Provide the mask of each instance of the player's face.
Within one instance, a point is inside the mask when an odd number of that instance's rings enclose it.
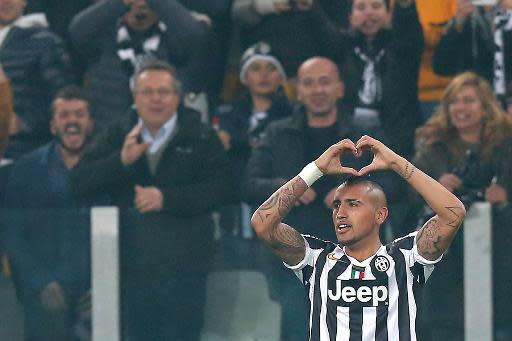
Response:
[[[469,131],[476,131],[480,130],[483,124],[485,113],[482,103],[475,87],[473,86],[463,86],[458,92],[454,94],[450,100],[448,107],[451,122],[456,129],[460,132]]]
[[[245,82],[251,93],[255,95],[266,96],[274,94],[283,80],[280,73],[272,62],[264,60],[256,60],[250,64],[246,71]]]
[[[53,117],[51,123],[51,130],[53,134],[59,141],[62,148],[71,153],[78,153],[82,151],[88,138],[92,132],[93,126],[93,121],[89,112],[87,102],[80,99],[63,99],[59,98],[54,101],[53,106]]]
[[[23,13],[24,9],[26,5],[26,0],[0,0],[0,28],[4,26],[8,25],[20,17]]]
[[[376,204],[375,195],[371,193],[372,189],[367,184],[357,184],[348,186],[341,186],[336,190],[333,203],[332,213],[332,217],[338,242],[342,245],[347,247],[362,246],[375,241],[379,234],[379,226],[382,222],[378,219],[381,219],[378,205]]]
[[[169,72],[162,70],[147,70],[140,74],[137,79],[134,91],[134,98],[138,113],[141,118],[150,131],[158,131],[176,112],[179,106],[180,98],[175,85],[173,76]]]
[[[336,67],[330,62],[323,60],[312,60],[303,64],[299,70],[298,76],[297,99],[304,105],[309,116],[316,117],[322,117],[336,114],[336,108],[337,100],[344,96],[344,89],[343,84],[339,78]]]
[[[367,37],[374,37],[379,31],[390,23],[391,17],[384,0],[354,0],[350,17],[350,22],[352,27],[362,32]]]

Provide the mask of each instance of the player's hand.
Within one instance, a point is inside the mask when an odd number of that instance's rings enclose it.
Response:
[[[377,170],[391,169],[396,166],[397,166],[400,156],[393,151],[381,142],[367,135],[365,135],[360,138],[356,144],[357,156],[361,156],[364,149],[368,149],[374,154],[372,162],[369,165],[365,166],[359,170],[358,175],[363,175],[369,172]]]
[[[485,195],[486,201],[492,204],[503,203],[507,203],[508,201],[508,195],[506,190],[501,186],[497,184],[493,184],[486,188]]]
[[[140,134],[142,130],[142,124],[137,124],[126,136],[121,152],[121,160],[124,166],[127,166],[132,164],[139,159],[142,155],[149,147],[151,143],[140,143],[138,140]]]
[[[154,187],[143,187],[137,184],[134,189],[135,193],[134,204],[137,209],[140,213],[145,213],[153,211],[161,211],[163,208],[163,194],[158,188]]]
[[[460,178],[453,174],[449,173],[444,173],[437,181],[441,184],[452,193],[458,188],[462,185],[462,181]]]
[[[48,284],[45,287],[41,292],[40,297],[41,303],[44,308],[49,311],[60,311],[66,309],[67,305],[64,293],[61,287],[57,281],[53,281]]]
[[[347,174],[358,175],[358,172],[352,168],[343,166],[340,159],[342,153],[347,151],[352,152],[355,156],[357,152],[356,147],[353,142],[349,139],[345,139],[331,146],[317,159],[315,161],[316,166],[321,170],[323,174]]]

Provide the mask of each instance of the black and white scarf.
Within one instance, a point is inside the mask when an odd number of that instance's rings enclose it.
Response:
[[[378,69],[378,63],[385,53],[385,49],[381,49],[375,56],[371,56],[364,54],[358,46],[354,50],[355,53],[365,64],[364,70],[362,76],[363,83],[358,93],[359,100],[361,105],[367,107],[373,107],[382,100],[382,82],[381,75]]]
[[[159,22],[152,27],[147,33],[147,38],[137,42],[134,41],[130,35],[130,30],[121,20],[118,25],[116,43],[117,41],[117,53],[122,63],[124,69],[128,77],[131,77],[140,64],[146,60],[149,59],[155,58],[161,42],[162,36],[167,30],[167,26],[163,22]]]
[[[512,29],[512,10],[499,10],[495,13],[494,22],[495,27],[494,34],[495,51],[494,56],[494,69],[493,86],[495,91],[498,96],[502,96],[506,94],[507,81],[505,75],[505,65],[504,50],[503,33]]]

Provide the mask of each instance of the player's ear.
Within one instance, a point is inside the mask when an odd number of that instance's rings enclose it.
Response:
[[[384,223],[388,216],[388,211],[387,207],[381,207],[376,211],[375,216],[375,220],[378,225],[380,225]]]

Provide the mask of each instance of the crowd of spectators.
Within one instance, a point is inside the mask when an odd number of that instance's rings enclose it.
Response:
[[[235,234],[251,239],[248,227],[250,211],[330,145],[346,137],[356,140],[363,134],[374,136],[402,155],[415,159],[415,164],[469,204],[475,201],[508,203],[512,190],[512,113],[512,0],[498,0],[495,5],[476,6],[469,0],[93,0],[70,1],[0,0],[0,209],[5,207],[14,212],[39,211],[30,218],[14,213],[8,224],[0,224],[0,250],[9,258],[19,297],[25,309],[26,340],[86,338],[77,334],[76,309],[87,295],[88,276],[76,254],[85,255],[89,240],[70,227],[80,208],[106,204],[119,206],[130,213],[125,222],[121,268],[130,285],[123,287],[123,319],[128,322],[124,334],[134,341],[152,335],[151,340],[197,340],[204,302],[204,289],[192,283],[204,283],[212,262],[209,256],[194,267],[186,259],[214,252],[214,210],[220,213],[220,235]],[[329,232],[332,195],[340,179],[326,177],[306,192],[288,218],[302,232],[333,240]],[[387,225],[388,239],[414,230],[429,213],[414,193],[410,193],[398,177],[385,173],[373,175],[383,186],[392,205],[400,206]],[[283,302],[282,340],[300,340],[306,332],[307,318],[292,279],[270,275],[280,281],[270,285],[276,296],[296,303]],[[191,335],[178,335],[183,329],[183,320],[190,324]],[[345,161],[357,167],[368,161],[364,158]],[[60,219],[50,216],[61,209],[68,211]],[[186,301],[194,287],[194,301]],[[182,282],[172,275],[179,271]]]

